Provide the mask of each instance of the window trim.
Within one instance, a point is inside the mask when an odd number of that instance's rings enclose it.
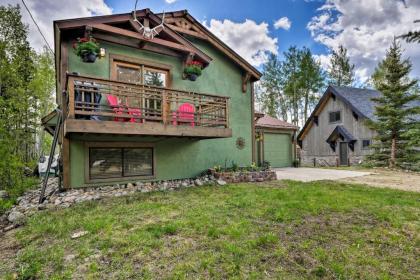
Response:
[[[156,166],[156,154],[155,145],[152,143],[125,142],[85,142],[84,147],[85,152],[85,156],[84,175],[85,183],[101,183],[112,182],[125,181],[144,180],[148,180],[155,179],[157,175]],[[89,162],[90,158],[90,148],[152,148],[152,166],[153,174],[144,176],[130,176],[107,178],[91,179],[90,176]]]
[[[166,83],[165,88],[171,88],[172,84],[172,65],[165,64],[152,61],[148,60],[140,59],[133,57],[126,56],[115,54],[110,54],[109,57],[110,57],[109,76],[111,80],[116,80],[116,68],[115,66],[119,64],[127,67],[140,68],[141,73],[142,85],[144,82],[144,68],[148,69],[155,70],[159,72],[167,72],[165,84]]]
[[[361,139],[361,149],[364,150],[369,150],[371,149],[372,141],[371,139]],[[369,141],[369,146],[365,147],[363,145],[363,141]]]
[[[342,111],[340,110],[336,110],[332,111],[328,111],[328,123],[331,124],[341,123],[342,121]],[[331,113],[336,113],[339,112],[340,116],[340,120],[336,121],[334,121],[332,122],[330,118]]]

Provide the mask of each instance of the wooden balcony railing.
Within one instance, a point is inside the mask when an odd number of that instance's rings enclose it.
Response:
[[[153,124],[166,126],[173,126],[177,128],[188,127],[192,129],[197,128],[229,128],[228,97],[204,94],[147,85],[129,83],[85,76],[67,75],[67,114],[66,119],[105,121],[127,126],[127,123],[136,124],[140,129],[142,125],[149,127]]]

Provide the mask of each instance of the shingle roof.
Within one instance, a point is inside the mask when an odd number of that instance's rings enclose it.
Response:
[[[346,101],[355,109],[356,113],[360,114],[364,117],[371,119],[374,119],[375,103],[371,98],[376,98],[381,96],[381,93],[379,91],[370,89],[364,89],[348,87],[338,86],[331,86],[332,91]]]
[[[340,125],[338,125],[333,131],[330,135],[326,141],[328,142],[332,142],[336,141],[337,137],[341,136],[343,139],[344,140],[348,142],[354,142],[357,140],[344,126]]]
[[[306,131],[310,128],[314,117],[318,115],[322,107],[321,105],[327,101],[331,94],[333,94],[345,103],[349,105],[354,112],[361,117],[376,120],[375,111],[375,102],[371,99],[379,97],[383,94],[376,90],[347,87],[330,85],[322,97],[306,122],[303,128],[298,135],[298,139],[302,140],[305,135]],[[407,105],[407,108],[417,107],[420,106],[420,100],[416,100],[411,102]],[[413,117],[416,120],[420,120],[420,114]]]
[[[275,118],[270,116],[265,115],[257,120],[256,125],[256,127],[274,128],[287,129],[291,129],[296,130],[299,128],[298,127],[294,125],[289,123]]]
[[[375,102],[371,99],[379,97],[383,94],[376,90],[368,89],[364,89],[348,87],[331,86],[332,92],[343,99],[343,101],[348,103],[352,107],[355,112],[369,119],[376,120],[375,111]],[[420,106],[420,100],[416,100],[407,104],[407,108],[417,107]],[[415,116],[414,119],[420,119],[420,116]]]

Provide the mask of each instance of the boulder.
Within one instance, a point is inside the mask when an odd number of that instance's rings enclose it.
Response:
[[[216,181],[218,185],[223,186],[227,184],[226,181],[220,179]]]
[[[22,213],[16,210],[12,210],[9,214],[8,217],[8,221],[14,224],[19,225],[23,224],[25,217],[26,216]]]
[[[194,182],[195,185],[198,186],[202,186],[203,184],[203,183],[200,179],[196,179]]]

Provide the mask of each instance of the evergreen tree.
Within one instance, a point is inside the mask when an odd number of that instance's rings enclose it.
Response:
[[[404,39],[409,43],[420,43],[420,31],[416,30],[417,31],[411,31],[406,34],[405,34],[400,37]],[[415,22],[420,23],[420,20],[417,20],[413,22]]]
[[[369,123],[372,129],[376,130],[378,133],[374,147],[374,153],[367,158],[377,165],[386,165],[393,169],[395,166],[406,167],[407,163],[414,159],[415,149],[413,149],[414,142],[410,141],[411,130],[420,128],[418,118],[419,110],[418,104],[419,96],[415,89],[417,81],[409,78],[409,74],[411,70],[412,66],[408,59],[402,60],[401,46],[394,40],[386,55],[384,60],[380,62],[373,75],[374,84],[377,90],[383,95],[373,100],[377,103],[375,111],[376,120]]]
[[[328,72],[330,80],[329,83],[338,86],[351,86],[354,80],[354,64],[350,64],[350,60],[347,54],[347,50],[341,44],[337,51],[333,51],[330,63],[330,67]]]

